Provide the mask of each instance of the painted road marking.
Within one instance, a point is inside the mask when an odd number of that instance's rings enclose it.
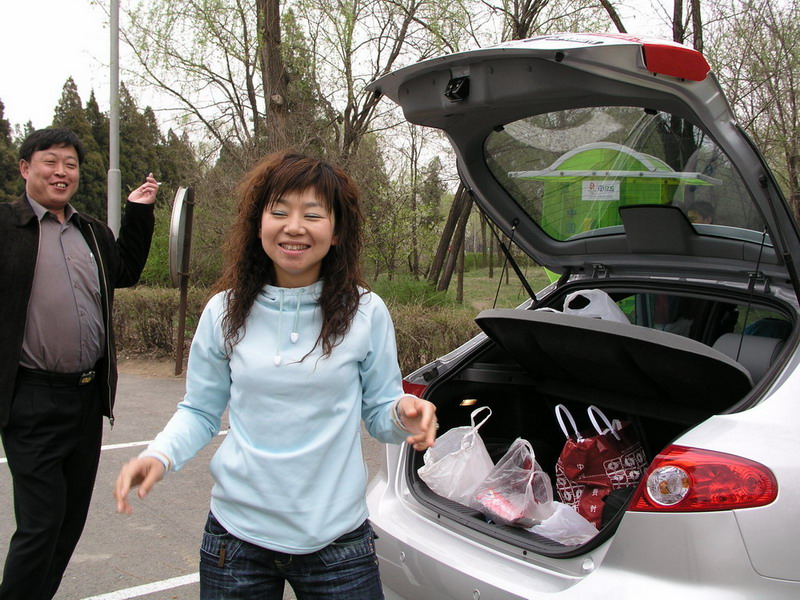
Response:
[[[188,575],[174,578],[121,590],[101,595],[85,598],[82,600],[126,600],[143,596],[161,591],[192,584],[199,582],[199,573],[195,573]]]
[[[101,451],[129,448],[148,445],[154,441],[152,439],[147,441],[141,441],[126,443],[114,444],[101,446]],[[222,436],[228,434],[228,429],[221,431],[216,435]],[[7,463],[7,459],[3,456],[0,460],[0,464]]]

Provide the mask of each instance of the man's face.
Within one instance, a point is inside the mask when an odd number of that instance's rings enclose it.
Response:
[[[31,156],[29,161],[21,160],[19,166],[21,175],[26,182],[26,193],[34,200],[47,209],[58,214],[63,213],[64,208],[78,189],[79,179],[79,164],[77,151],[71,146],[53,146],[47,149],[34,152]]]

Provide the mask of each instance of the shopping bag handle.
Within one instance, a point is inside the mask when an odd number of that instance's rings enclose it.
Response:
[[[492,412],[491,408],[488,406],[483,406],[473,410],[470,416],[472,427],[476,430],[480,428],[488,419],[491,416]],[[476,415],[477,415],[485,409],[489,411],[485,418],[476,425],[475,420]]]
[[[568,439],[573,435],[568,430],[563,418],[565,414],[572,427],[574,434],[574,436],[578,442],[583,441],[583,438],[578,430],[574,419],[570,412],[565,405],[559,403],[555,408],[556,417],[563,433]]]
[[[529,441],[525,439],[522,439],[523,444],[530,454],[531,465],[530,472],[527,483],[528,486],[532,485],[533,481],[536,471],[536,463],[534,451]]]
[[[622,439],[616,431],[621,428],[621,424],[617,419],[612,423],[600,409],[593,405],[588,407],[587,412],[591,422],[598,434],[603,435],[610,432],[618,441]],[[599,416],[607,427],[607,429],[602,429],[598,423],[596,416]]]

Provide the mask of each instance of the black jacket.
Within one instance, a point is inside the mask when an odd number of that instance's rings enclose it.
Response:
[[[14,203],[0,203],[0,304],[2,317],[0,321],[0,428],[7,423],[14,392],[16,375],[21,355],[29,301],[37,259],[40,228],[35,213],[24,195]],[[154,226],[154,206],[128,202],[121,225],[119,238],[115,241],[113,233],[107,225],[96,219],[82,214],[78,215],[81,232],[96,257],[100,278],[102,310],[106,333],[105,355],[97,364],[97,377],[104,400],[104,414],[113,422],[113,408],[117,382],[117,363],[112,318],[114,288],[136,285],[146,262]]]

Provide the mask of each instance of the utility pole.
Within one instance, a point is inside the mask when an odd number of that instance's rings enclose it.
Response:
[[[107,181],[107,223],[116,236],[119,232],[121,219],[121,174],[119,168],[119,0],[111,0],[110,15],[110,116],[109,139],[109,167]]]

